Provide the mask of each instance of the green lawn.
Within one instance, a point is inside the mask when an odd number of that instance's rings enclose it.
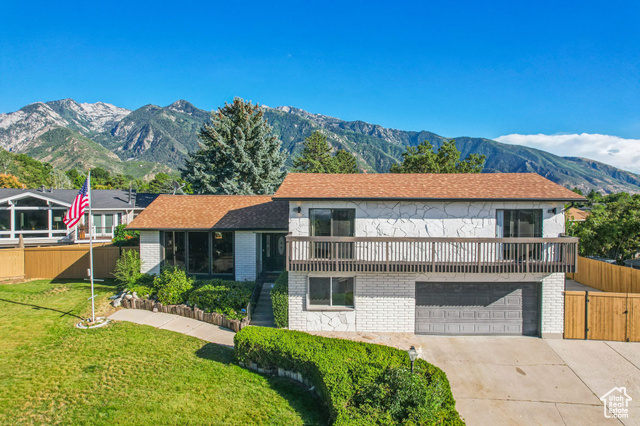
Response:
[[[72,328],[78,317],[89,314],[89,285],[84,282],[67,282],[35,281],[29,283],[0,285],[0,424],[30,423],[45,424],[319,424],[326,423],[325,410],[305,391],[288,380],[265,377],[236,366],[232,350],[173,332],[127,323],[117,323],[101,329],[83,331]],[[107,297],[115,290],[109,285],[97,285],[99,310],[107,307]]]

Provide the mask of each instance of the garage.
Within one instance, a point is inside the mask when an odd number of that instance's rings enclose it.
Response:
[[[467,335],[539,335],[539,297],[538,293],[539,283],[517,283],[513,282],[503,283],[443,282],[416,282],[416,313],[415,334]]]

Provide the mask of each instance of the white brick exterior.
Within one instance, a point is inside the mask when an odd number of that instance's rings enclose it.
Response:
[[[235,271],[235,279],[238,281],[254,281],[256,278],[257,262],[257,233],[250,231],[236,231],[234,239]]]
[[[542,296],[541,331],[543,337],[555,337],[563,332],[564,273],[557,273],[549,275],[539,274],[416,274],[368,273],[355,275],[355,308],[341,311],[320,311],[307,309],[307,276],[328,276],[332,274],[289,272],[289,328],[304,331],[406,332],[411,333],[415,332],[415,282],[540,282]]]
[[[140,231],[140,255],[142,263],[141,269],[141,273],[160,274],[161,255],[160,231]]]
[[[565,273],[554,273],[543,279],[542,286],[541,329],[542,337],[553,338],[562,338],[564,331],[564,303]]]

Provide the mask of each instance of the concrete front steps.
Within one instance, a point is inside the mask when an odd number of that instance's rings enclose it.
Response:
[[[253,313],[252,313],[250,325],[253,325],[267,327],[275,327],[270,292],[274,282],[264,282],[262,285],[261,293]]]

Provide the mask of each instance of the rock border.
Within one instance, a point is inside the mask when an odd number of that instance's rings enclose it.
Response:
[[[213,312],[206,312],[196,307],[192,307],[185,305],[164,305],[154,300],[134,297],[129,298],[123,297],[120,301],[119,305],[128,309],[140,309],[177,315],[189,318],[219,326],[224,327],[236,332],[249,325],[249,321],[245,318],[241,320],[237,320],[229,319],[223,315]]]

